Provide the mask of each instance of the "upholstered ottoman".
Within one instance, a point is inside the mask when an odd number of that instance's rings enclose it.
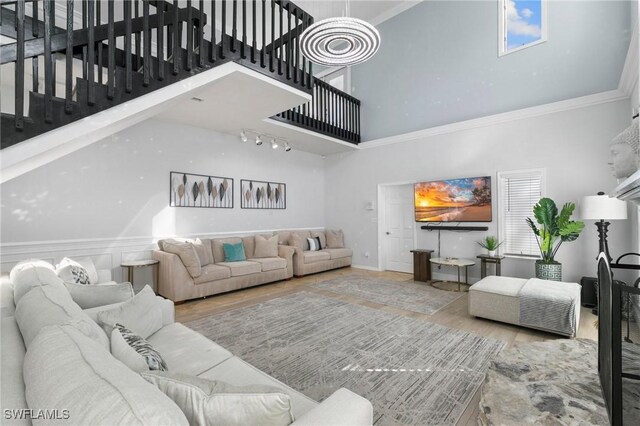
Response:
[[[576,283],[550,281],[535,279],[526,279],[496,276],[489,276],[472,285],[469,291],[469,313],[474,316],[542,330],[567,336],[575,336],[579,325],[580,303],[580,286]]]

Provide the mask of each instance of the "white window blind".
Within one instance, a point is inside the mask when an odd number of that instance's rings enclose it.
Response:
[[[525,220],[529,217],[533,219],[533,206],[543,197],[544,179],[544,170],[532,170],[504,173],[499,173],[500,197],[500,238],[503,242],[502,255],[539,257],[539,250],[535,236]]]

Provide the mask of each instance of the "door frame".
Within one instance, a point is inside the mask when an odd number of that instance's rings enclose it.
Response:
[[[389,187],[397,186],[414,185],[417,181],[403,181],[399,182],[378,184],[377,193],[378,203],[377,201],[378,210],[377,214],[378,232],[377,236],[378,244],[378,269],[381,271],[387,271],[386,264],[388,244],[385,237],[386,219],[387,191]],[[414,220],[413,225],[413,233],[414,249],[417,243],[417,228]]]

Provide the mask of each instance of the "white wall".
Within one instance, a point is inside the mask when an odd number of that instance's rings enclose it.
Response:
[[[490,175],[495,179],[498,171],[538,168],[547,168],[547,195],[561,204],[568,201],[578,202],[581,196],[609,190],[617,186],[608,165],[608,142],[630,123],[629,101],[620,101],[600,105],[430,137],[420,140],[334,155],[326,159],[326,226],[344,229],[346,242],[354,249],[354,264],[378,268],[378,236],[377,211],[366,211],[364,207],[368,201],[376,201],[380,184]],[[595,226],[589,222],[579,240],[561,247],[558,258],[564,265],[564,279],[574,280],[595,274],[595,259],[598,248]],[[483,251],[475,242],[485,236],[484,232],[459,233],[442,231],[442,256],[474,257]],[[630,223],[613,223],[610,229],[611,252],[615,256],[631,250]],[[503,275],[526,277],[533,275],[534,267],[532,260],[507,259],[503,266]],[[436,249],[437,233],[417,230],[417,248]],[[497,234],[496,192],[494,187],[494,220],[489,225],[489,234]],[[475,265],[469,273],[475,277],[479,277],[479,266]],[[364,255],[365,251],[371,253],[367,259]]]
[[[155,120],[148,120],[8,182],[2,185],[2,269],[6,270],[15,260],[33,255],[55,260],[61,255],[80,251],[89,252],[101,260],[103,267],[117,267],[121,259],[135,257],[148,257],[153,240],[165,236],[211,235],[245,231],[324,226],[324,168],[321,156],[295,151],[272,150],[269,143],[257,148],[252,142],[242,143],[239,138],[193,127]],[[180,208],[169,207],[169,171],[230,177],[235,179],[234,209]],[[240,208],[240,179],[247,179],[283,182],[287,184],[287,210],[246,210]],[[122,245],[135,246],[131,249],[123,250]]]

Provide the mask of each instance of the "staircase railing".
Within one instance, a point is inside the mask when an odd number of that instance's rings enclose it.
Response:
[[[280,113],[270,118],[283,122],[356,144],[360,142],[360,101],[346,93],[335,88],[322,80],[315,78],[311,101],[307,103]]]
[[[2,148],[8,146],[144,94],[229,61],[234,61],[308,93],[315,92],[315,81],[312,74],[312,65],[300,52],[299,35],[313,22],[313,18],[300,7],[287,0],[220,0],[214,1],[192,0],[138,0],[124,1],[102,0],[85,1],[77,0],[0,0],[3,36],[14,38],[16,42],[0,46],[0,65],[14,64],[15,92],[14,115],[2,113]],[[27,115],[25,96],[27,92],[29,105]]]

